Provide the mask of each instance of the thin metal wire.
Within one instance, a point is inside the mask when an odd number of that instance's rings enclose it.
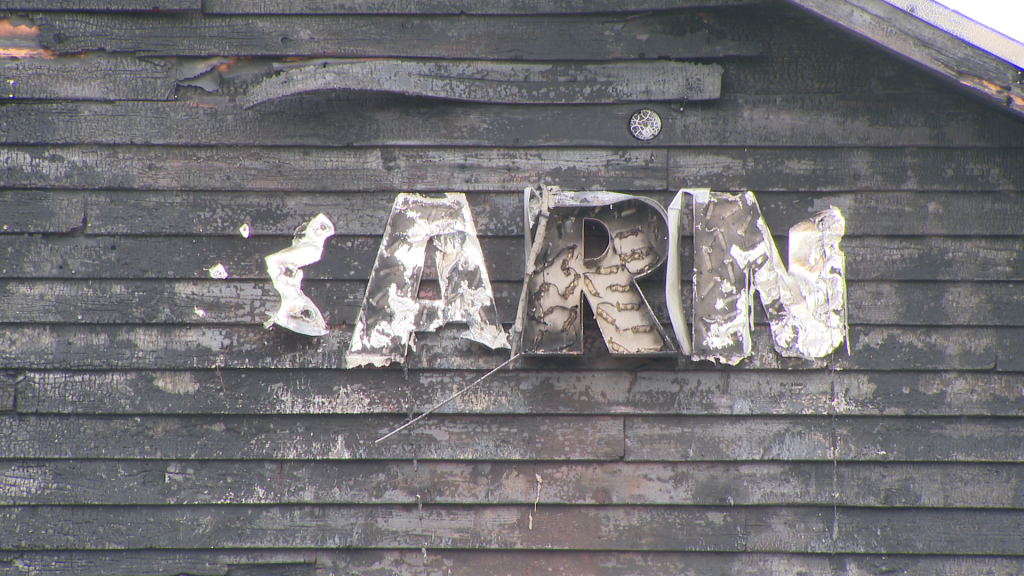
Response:
[[[484,375],[465,388],[455,393],[446,399],[414,418],[383,436],[375,440],[374,443],[379,443],[386,439],[411,426],[443,406],[476,387],[489,377],[510,364],[521,355],[517,352],[507,360]]]

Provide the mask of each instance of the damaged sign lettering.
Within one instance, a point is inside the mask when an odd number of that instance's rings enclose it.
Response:
[[[327,334],[329,330],[319,309],[302,291],[301,284],[303,277],[302,267],[320,261],[325,240],[334,234],[335,230],[331,221],[323,214],[319,214],[306,225],[297,230],[291,246],[266,257],[267,270],[271,277],[274,287],[281,296],[282,301],[278,311],[271,316],[264,325],[268,330],[275,324],[304,335],[313,336],[322,336]]]
[[[757,290],[766,313],[776,350],[785,357],[822,358],[845,340],[847,331],[845,257],[839,245],[845,230],[845,221],[840,211],[832,207],[792,227],[789,232],[789,270],[783,264],[752,192],[738,195],[696,189],[679,191],[693,195],[694,232],[693,319],[693,359],[718,361],[734,365],[751,354],[751,328],[753,324],[753,290]]]
[[[494,303],[493,293],[471,212],[465,194],[448,193],[441,197],[429,197],[416,194],[400,194],[395,200],[367,287],[346,359],[349,368],[368,364],[380,367],[395,362],[403,363],[415,332],[432,332],[449,323],[465,323],[469,327],[461,336],[493,348],[508,348],[509,344]],[[428,300],[417,297],[429,244],[434,247],[440,300]]]

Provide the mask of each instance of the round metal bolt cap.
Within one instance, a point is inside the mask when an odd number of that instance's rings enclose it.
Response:
[[[648,109],[642,109],[633,114],[630,121],[630,131],[633,136],[639,140],[644,141],[648,141],[653,139],[660,133],[662,125],[660,116],[652,110]]]

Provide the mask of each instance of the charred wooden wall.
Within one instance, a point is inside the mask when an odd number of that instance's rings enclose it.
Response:
[[[3,1],[2,39],[0,137],[0,574],[613,574],[1018,574],[1024,570],[1024,165],[1024,125],[785,4],[747,1],[499,2],[445,0],[411,3],[262,0]],[[680,186],[755,192],[776,234],[823,207],[838,205],[847,217],[850,347],[819,363],[784,360],[772,351],[760,317],[754,356],[735,369],[685,361],[612,359],[594,338],[585,357],[566,361],[530,360],[386,444],[372,440],[502,361],[503,355],[457,339],[455,329],[421,337],[408,370],[338,370],[392,200],[401,191],[469,193],[503,319],[512,321],[523,269],[521,190],[538,182],[649,195],[666,202]],[[724,66],[722,97],[715,102],[643,103],[663,118],[663,133],[647,144],[631,138],[627,121],[641,104],[503,105],[369,93],[322,93],[278,99],[245,111],[240,99],[279,62],[315,56],[594,61],[667,57]],[[333,334],[314,340],[260,325],[278,303],[262,258],[288,245],[294,228],[320,211],[337,224],[321,262],[306,269],[306,291],[327,315]],[[663,288],[656,279],[644,287],[665,320]],[[213,281],[206,271],[220,262],[230,278]]]

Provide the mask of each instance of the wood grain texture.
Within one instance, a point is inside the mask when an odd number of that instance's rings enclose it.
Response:
[[[0,166],[4,167],[0,183],[13,188],[223,191],[411,192],[452,191],[521,192],[524,187],[542,182],[570,189],[608,188],[615,190],[666,190],[666,151],[661,149],[609,149],[509,150],[476,148],[460,149],[414,149],[392,148],[370,149],[221,148],[211,147],[85,147],[6,147],[0,151]]]
[[[23,233],[66,233],[78,228],[84,227],[85,217],[85,199],[79,194],[69,193],[25,190],[27,191],[0,191],[0,203],[3,207],[3,214],[0,218],[0,234]]]
[[[12,460],[0,462],[0,504],[9,505],[377,504],[432,505],[577,505],[824,506],[1021,509],[1024,470],[1020,464],[769,462],[699,462],[595,463],[404,461],[302,462],[292,461]]]
[[[582,2],[578,0],[483,1],[479,0],[434,0],[420,1],[413,5],[396,0],[297,0],[293,1],[271,0],[206,0],[202,9],[205,14],[459,14],[478,15],[482,14],[519,15],[609,12],[643,12],[684,8],[702,8],[758,4],[762,0],[603,0]]]
[[[623,455],[623,418],[610,416],[522,418],[494,416],[435,417],[391,442],[373,443],[378,438],[403,422],[403,417],[245,417],[241,416],[199,417],[75,418],[37,416],[20,418],[0,417],[0,429],[8,439],[6,457],[34,458],[222,459],[229,454],[236,459],[262,459],[339,460],[386,459],[507,460],[618,459]]]
[[[267,330],[260,326],[220,327],[216,326],[6,325],[0,325],[0,361],[5,367],[38,370],[163,370],[231,368],[297,369],[342,367],[350,336],[348,327],[335,326],[329,335],[315,339],[280,330]],[[774,350],[766,327],[758,327],[753,332],[753,354],[740,365],[740,369],[796,369],[815,370],[827,367],[843,370],[990,370],[997,367],[997,358],[1015,358],[1017,347],[1006,347],[1020,337],[1022,329],[948,328],[851,328],[851,357],[838,353],[828,359],[812,361],[780,357]],[[492,351],[483,346],[458,337],[462,328],[450,327],[437,332],[417,335],[423,346],[406,358],[409,369],[456,370],[490,370],[508,358],[506,351]],[[524,367],[541,370],[618,369],[627,370],[644,365],[670,370],[676,360],[629,359],[610,356],[601,344],[597,329],[585,330],[586,347],[583,355],[556,359],[524,359]],[[696,363],[679,357],[679,369],[710,368],[712,364]],[[1002,365],[1000,370],[1019,371]]]
[[[1,97],[14,99],[43,100],[82,100],[105,101],[130,100],[170,100],[174,92],[176,82],[169,63],[153,59],[141,59],[131,56],[88,53],[80,56],[62,57],[52,59],[36,58],[3,61],[0,65],[0,76],[8,83],[2,87],[8,92],[0,92]]]
[[[1018,462],[1024,454],[1017,439],[1024,421],[1014,418],[894,418],[844,417],[833,420],[818,416],[775,418],[757,417],[737,418],[681,416],[627,416],[626,421],[626,460],[833,460],[849,461],[952,462]]]
[[[775,415],[966,416],[1024,416],[1024,375],[1017,373],[935,372],[769,372],[744,370],[683,372],[636,370],[632,371],[570,372],[519,371],[513,374],[495,374],[489,384],[439,409],[438,413],[473,414],[603,414]],[[17,399],[19,413],[108,414],[355,414],[423,412],[483,374],[476,372],[409,371],[408,377],[396,371],[347,371],[313,370],[262,371],[225,369],[221,370],[41,372],[14,373],[0,380]]]
[[[728,30],[699,29],[687,32],[690,20],[677,15],[630,18],[624,15],[526,16],[511,18],[484,16],[353,16],[334,18],[310,16],[204,16],[192,14],[134,16],[99,14],[69,16],[58,13],[39,13],[30,16],[40,28],[40,44],[58,53],[75,53],[88,50],[176,56],[297,56],[324,55],[352,57],[462,58],[469,53],[480,59],[559,60],[590,60],[656,58],[664,57],[680,59],[755,55],[761,51],[756,43],[727,39]]]
[[[185,11],[199,11],[202,7],[202,0],[0,0],[0,10],[19,10],[64,12],[68,11],[113,12]]]
[[[173,102],[10,102],[0,109],[0,137],[6,144],[133,144],[275,146],[484,146],[488,147],[563,146],[638,146],[839,147],[1024,147],[1024,124],[1009,122],[997,112],[952,94],[879,95],[865,94],[725,95],[717,101],[687,103],[681,111],[678,105],[650,102],[642,105],[660,114],[663,127],[657,138],[642,144],[629,133],[629,119],[641,107],[637,104],[553,105],[493,105],[396,96],[350,96],[330,93],[283,98],[246,111],[230,98],[216,94]],[[879,164],[868,157],[849,166],[862,172]],[[985,175],[967,164],[962,170],[976,178]],[[847,110],[857,110],[856,122],[847,117]],[[1020,171],[1009,170],[1003,178],[1011,178]],[[986,154],[983,150],[960,153]]]
[[[241,223],[248,223],[251,236],[288,235],[318,212],[346,215],[334,223],[337,235],[381,235],[395,196],[388,194],[341,193],[241,193],[109,192],[83,193],[88,205],[88,233],[100,235],[216,235],[235,236]],[[1016,216],[1024,212],[1024,192],[931,193],[888,191],[833,193],[812,191],[803,193],[758,192],[758,201],[770,230],[782,237],[794,225],[833,205],[841,210],[846,221],[845,237],[860,236],[1001,236],[1024,235],[1024,221]],[[479,235],[519,236],[524,233],[522,218],[515,217],[521,212],[522,192],[472,193],[468,198]],[[4,196],[30,205],[50,198],[43,191],[9,192]],[[691,234],[692,196],[684,195],[681,205],[683,235]],[[651,190],[638,193],[668,207],[675,193]],[[69,205],[67,219],[73,221],[82,211]],[[14,231],[67,231],[40,229]]]
[[[798,554],[675,552],[608,552],[460,550],[429,549],[426,557],[418,550],[221,550],[200,549],[172,551],[157,550],[48,552],[15,552],[0,556],[0,575],[21,576],[20,569],[7,566],[23,566],[42,576],[60,576],[69,570],[111,576],[161,576],[184,573],[200,576],[250,575],[245,570],[289,576],[324,576],[378,576],[383,573],[401,576],[420,576],[428,569],[433,573],[465,573],[482,576],[533,576],[539,572],[560,576],[635,576],[639,574],[677,574],[681,576],[792,576],[797,573],[827,576],[880,576],[897,571],[908,576],[997,574],[1001,576],[1014,574],[1024,568],[1024,561],[1016,557],[835,554],[829,556]],[[297,570],[304,565],[307,572],[281,571]]]

